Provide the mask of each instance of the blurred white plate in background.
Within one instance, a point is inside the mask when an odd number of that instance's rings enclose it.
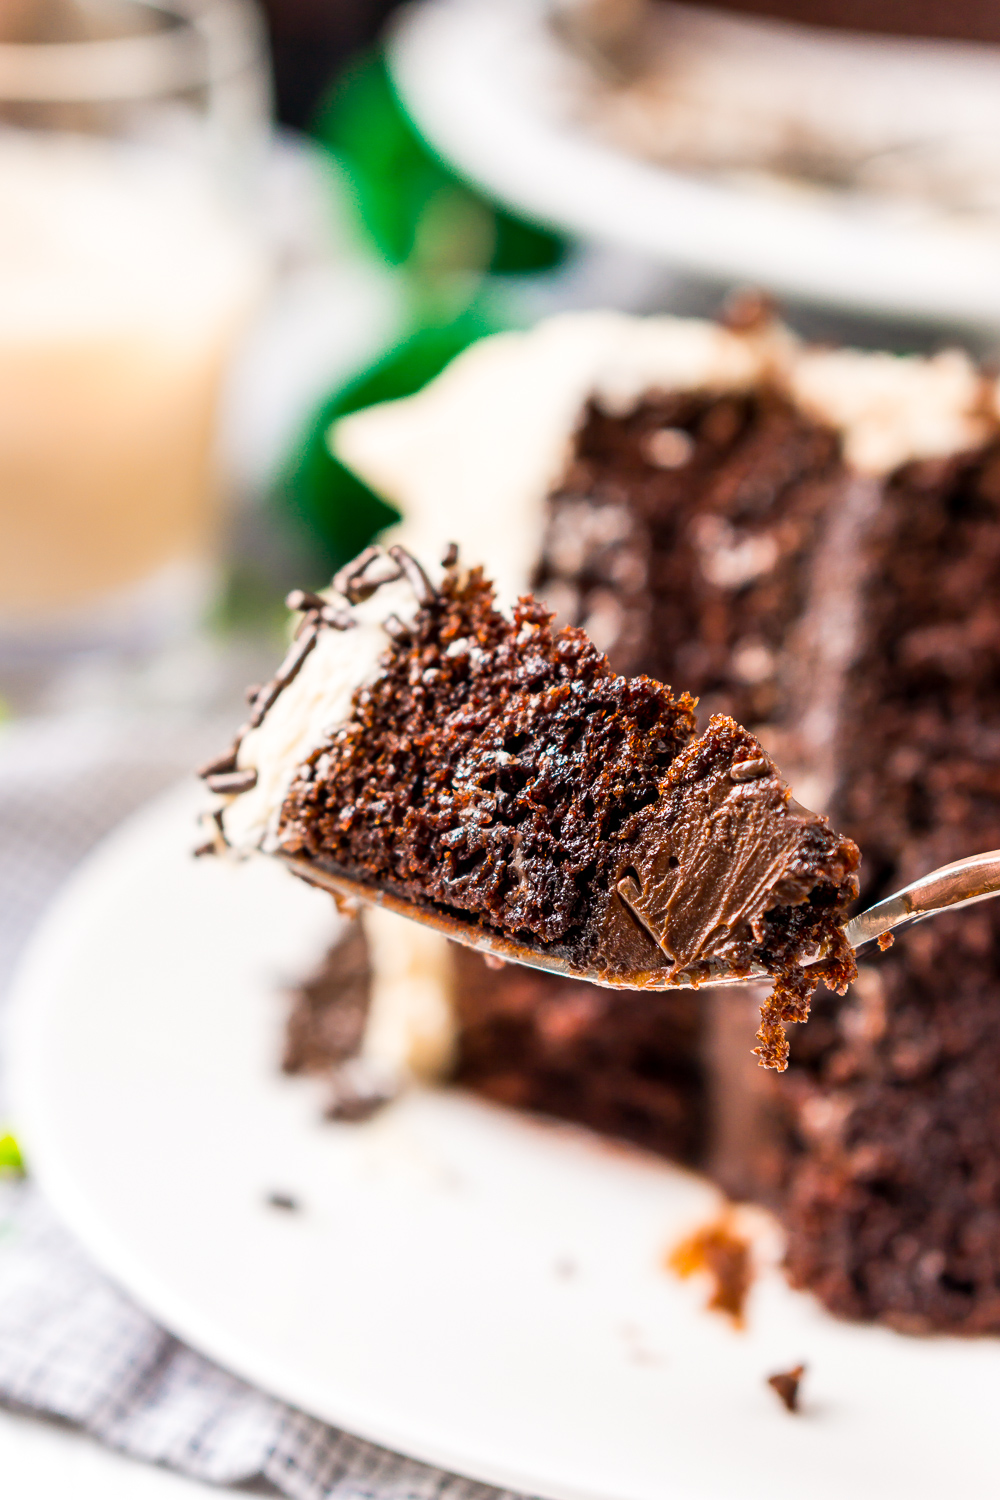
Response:
[[[1000,325],[1000,226],[935,211],[931,206],[787,185],[786,189],[725,182],[665,169],[607,144],[572,120],[567,93],[559,86],[567,64],[546,22],[551,0],[424,0],[403,12],[390,38],[389,62],[400,96],[422,133],[458,171],[514,209],[573,234],[626,246],[698,275],[761,285],[773,291],[830,306],[884,315]]]
[[[703,1309],[706,1288],[663,1270],[664,1252],[718,1210],[716,1190],[695,1176],[565,1127],[532,1122],[449,1091],[413,1093],[364,1126],[322,1122],[322,1088],[279,1074],[284,985],[311,964],[335,928],[328,899],[261,861],[238,867],[189,857],[199,790],[185,786],[129,821],[81,870],[36,937],[17,984],[12,1041],[16,1120],[42,1188],[95,1257],[173,1331],[236,1372],[318,1416],[418,1458],[553,1500],[940,1500],[945,1493],[983,1500],[1000,1492],[1000,1456],[992,1436],[1000,1403],[1000,1345],[995,1341],[919,1340],[834,1322],[766,1265],[777,1251],[763,1215],[758,1248],[765,1265],[752,1290],[745,1333]],[[764,1380],[802,1360],[808,1365],[802,1414],[787,1415]],[[267,1206],[274,1191],[294,1197],[298,1213]]]

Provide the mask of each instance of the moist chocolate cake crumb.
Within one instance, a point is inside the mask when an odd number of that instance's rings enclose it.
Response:
[[[767,1384],[777,1393],[788,1412],[796,1413],[799,1409],[799,1388],[806,1369],[805,1364],[800,1364],[785,1372],[779,1372],[767,1377]]]
[[[808,976],[803,970],[793,971],[780,976],[771,993],[761,1005],[761,1023],[757,1035],[758,1044],[753,1050],[762,1067],[783,1071],[788,1067],[789,1043],[784,1027],[787,1023],[802,1023],[808,1018],[811,989]]]
[[[723,1214],[718,1220],[696,1231],[672,1249],[666,1259],[667,1268],[684,1279],[698,1273],[707,1273],[714,1286],[706,1308],[727,1314],[738,1329],[744,1326],[745,1302],[754,1276],[748,1242],[735,1232],[730,1215]]]
[[[884,952],[893,946],[895,939],[893,932],[886,932],[879,935],[877,941],[879,949]]]

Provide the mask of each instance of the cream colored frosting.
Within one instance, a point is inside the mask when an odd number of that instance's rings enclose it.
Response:
[[[805,349],[798,354],[789,373],[788,390],[804,411],[843,433],[845,459],[862,473],[881,475],[908,461],[944,456],[985,442],[997,410],[997,386],[985,382],[967,355],[952,348],[929,358],[845,349],[829,351]]]
[[[452,968],[448,940],[437,932],[379,907],[368,907],[361,913],[371,958],[371,986],[369,1010],[360,1055],[363,1061],[375,1064],[377,1071],[399,1081],[411,1077],[427,1082],[447,1075],[455,1061],[456,1027],[452,997]]]
[[[316,644],[291,682],[284,687],[258,726],[243,737],[237,757],[238,768],[257,770],[257,783],[247,792],[219,799],[226,841],[240,854],[277,851],[280,814],[296,771],[337,726],[350,720],[356,692],[377,680],[391,640],[384,627],[390,614],[405,623],[412,619],[419,606],[413,589],[406,578],[381,585],[369,599],[351,607],[332,587],[322,595],[335,606],[350,612],[356,624],[348,631],[322,626]],[[371,955],[371,995],[360,1057],[376,1077],[395,1087],[410,1079],[429,1081],[447,1074],[453,1062],[456,1038],[450,983],[451,965],[446,938],[411,921],[377,908],[366,908],[362,915]]]
[[[281,810],[296,770],[335,728],[350,719],[355,692],[380,676],[382,658],[392,644],[383,624],[392,613],[405,623],[413,618],[418,606],[412,587],[405,579],[381,585],[372,597],[350,609],[356,625],[347,631],[322,626],[315,646],[292,681],[280,693],[259,726],[243,736],[236,761],[239,768],[257,771],[256,786],[240,795],[223,799],[223,829],[227,842],[238,852],[275,851]],[[323,596],[346,610],[348,603],[331,588]]]
[[[457,541],[466,560],[486,562],[501,601],[511,603],[528,585],[532,564],[541,550],[545,496],[561,476],[569,456],[570,442],[587,399],[594,395],[612,410],[628,410],[649,388],[725,390],[750,387],[761,378],[787,339],[740,337],[711,322],[668,318],[639,319],[612,312],[561,315],[541,323],[532,331],[503,333],[484,339],[460,355],[437,378],[415,396],[363,410],[338,422],[331,431],[332,451],[370,485],[399,506],[405,519],[394,535],[418,556],[436,558],[445,542]]]
[[[997,386],[985,383],[967,356],[953,349],[930,358],[804,347],[780,326],[742,335],[706,321],[666,317],[640,318],[609,312],[584,312],[553,317],[527,333],[503,333],[484,339],[456,358],[441,375],[414,396],[369,408],[344,418],[331,429],[330,445],[338,457],[403,512],[396,535],[419,556],[436,557],[446,541],[456,540],[469,561],[486,559],[502,601],[510,602],[527,587],[541,548],[545,498],[562,476],[586,402],[593,398],[615,413],[629,410],[650,390],[716,392],[747,389],[765,377],[815,419],[841,432],[846,458],[862,472],[878,476],[911,459],[939,456],[977,444],[986,437],[997,411]]]

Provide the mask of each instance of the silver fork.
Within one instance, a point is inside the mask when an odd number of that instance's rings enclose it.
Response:
[[[644,971],[619,977],[573,966],[565,959],[547,955],[433,909],[419,907],[387,892],[328,870],[300,857],[282,853],[279,857],[301,878],[332,893],[340,905],[356,911],[363,904],[380,906],[435,929],[448,938],[481,952],[488,960],[519,963],[529,967],[614,988],[654,990],[697,987],[689,977],[668,978],[665,970]],[[961,908],[1000,894],[1000,849],[967,857],[932,871],[852,918],[843,930],[855,951],[881,936],[944,911]],[[769,977],[763,967],[755,966],[744,974],[712,976],[699,982],[714,985],[747,983]],[[824,955],[817,953],[810,961],[817,962]]]
[[[856,950],[885,934],[948,910],[967,906],[1000,894],[1000,850],[992,850],[955,861],[925,875],[851,919],[845,926],[845,935]]]

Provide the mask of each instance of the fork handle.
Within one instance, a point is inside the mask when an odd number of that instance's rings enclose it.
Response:
[[[993,850],[959,860],[931,872],[851,919],[844,929],[849,942],[856,949],[890,931],[950,909],[955,909],[1000,895],[1000,850]]]

